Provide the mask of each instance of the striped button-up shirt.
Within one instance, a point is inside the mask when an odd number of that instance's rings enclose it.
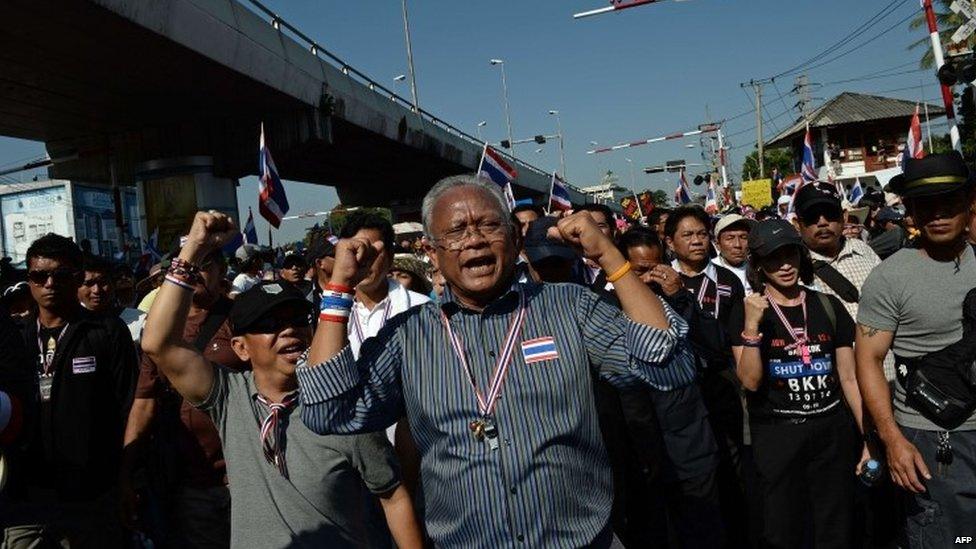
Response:
[[[694,362],[686,343],[687,324],[665,305],[670,327],[666,332],[630,321],[621,311],[582,286],[567,284],[517,284],[479,313],[459,306],[448,290],[440,303],[427,303],[392,318],[377,336],[364,342],[358,362],[348,347],[322,365],[298,367],[297,373],[303,401],[303,421],[319,433],[352,433],[382,429],[406,413],[420,456],[428,533],[438,545],[453,547],[577,547],[608,542],[611,499],[611,477],[595,411],[592,378],[595,374],[620,387],[642,383],[664,390],[688,384],[695,378]],[[524,292],[527,311],[520,337],[521,343],[552,336],[558,357],[527,364],[518,343],[494,415],[500,446],[496,451],[474,437],[468,425],[479,416],[476,396],[442,324],[442,309],[465,348],[468,362],[478,387],[486,393],[502,345],[519,302],[518,291]]]
[[[859,292],[871,271],[881,262],[878,256],[867,244],[860,240],[841,237],[843,244],[841,250],[836,257],[831,258],[810,250],[811,259],[824,261],[829,264],[854,285]],[[816,277],[814,287],[818,291],[840,298],[833,289]],[[852,318],[857,319],[858,303],[849,303],[841,299],[842,303]]]

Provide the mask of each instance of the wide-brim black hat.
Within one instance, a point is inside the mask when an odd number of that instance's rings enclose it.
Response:
[[[931,154],[920,159],[907,159],[903,173],[892,178],[889,185],[892,192],[906,198],[944,194],[972,187],[973,180],[961,154],[955,150],[949,153]]]

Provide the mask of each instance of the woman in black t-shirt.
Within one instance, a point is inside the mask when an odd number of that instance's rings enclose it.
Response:
[[[749,234],[749,282],[755,292],[731,313],[730,329],[737,374],[746,390],[754,459],[764,504],[763,547],[794,547],[804,546],[803,539],[813,539],[817,548],[853,546],[852,525],[855,473],[859,469],[857,431],[861,425],[861,402],[855,377],[854,322],[837,299],[803,287],[812,281],[812,264],[797,231],[788,222],[777,219],[762,222]],[[803,533],[804,524],[812,524],[814,532]],[[862,462],[868,458],[867,449],[862,447]]]

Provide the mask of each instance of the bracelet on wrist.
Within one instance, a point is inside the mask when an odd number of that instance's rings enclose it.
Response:
[[[629,261],[625,261],[623,265],[611,274],[608,275],[606,279],[608,283],[613,283],[619,280],[631,270],[631,264]]]
[[[322,321],[342,323],[348,322],[349,316],[349,311],[334,310],[328,309],[330,310],[322,310],[319,315],[319,320]]]
[[[330,282],[326,284],[325,289],[326,290],[348,294],[353,294],[355,289],[349,286],[338,284]]]
[[[188,283],[173,275],[169,273],[165,275],[164,280],[183,289],[191,291],[191,292],[195,290],[194,286]]]
[[[760,347],[762,343],[763,338],[763,334],[759,333],[754,336],[748,335],[743,331],[740,336],[742,341],[742,345],[748,347]]]

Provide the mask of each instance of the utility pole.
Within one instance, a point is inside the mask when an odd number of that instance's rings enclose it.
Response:
[[[798,98],[796,105],[801,115],[805,119],[807,119],[809,114],[809,106],[811,102],[809,80],[806,74],[802,74],[795,78],[795,84],[793,91],[797,94]]]
[[[754,89],[755,97],[756,123],[757,135],[757,144],[759,175],[760,180],[764,177],[764,154],[763,131],[762,104],[762,85],[770,80],[750,80],[749,82],[740,84],[740,87],[750,86]]]

